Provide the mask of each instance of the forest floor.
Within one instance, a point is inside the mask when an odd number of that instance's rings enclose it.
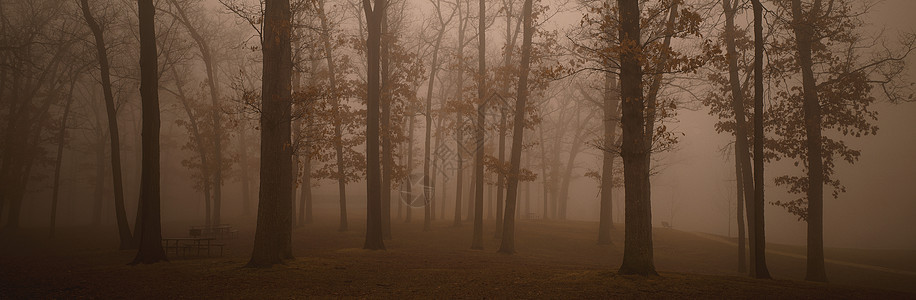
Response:
[[[324,298],[623,298],[841,298],[916,299],[916,251],[827,249],[829,284],[804,282],[804,247],[769,244],[768,267],[775,280],[754,280],[736,272],[737,257],[734,239],[662,228],[654,229],[655,261],[660,277],[623,276],[615,274],[623,255],[623,226],[619,223],[612,234],[614,245],[596,245],[596,222],[521,220],[517,226],[517,255],[496,254],[500,240],[494,239],[492,220],[485,229],[485,251],[469,250],[472,224],[466,222],[460,227],[453,227],[451,221],[437,221],[430,231],[422,231],[422,214],[416,214],[413,223],[392,220],[394,239],[386,240],[387,251],[362,250],[365,224],[363,220],[351,220],[349,232],[338,232],[336,222],[329,218],[294,230],[293,249],[296,259],[274,267],[260,269],[244,268],[252,248],[254,220],[234,220],[241,231],[239,239],[227,240],[223,257],[205,258],[176,258],[166,263],[128,266],[136,251],[117,251],[116,233],[85,228],[61,228],[54,240],[46,238],[46,230],[27,229],[0,237],[0,299],[45,298],[298,298],[317,296]],[[188,224],[164,224],[164,237],[186,237]]]

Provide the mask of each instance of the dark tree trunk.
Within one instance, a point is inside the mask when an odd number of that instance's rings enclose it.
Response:
[[[134,248],[132,241],[133,238],[128,223],[124,203],[121,169],[119,134],[117,120],[117,113],[112,91],[110,76],[110,68],[104,39],[103,30],[92,15],[91,11],[88,4],[88,0],[81,0],[81,7],[83,16],[94,37],[101,74],[101,80],[106,106],[108,120],[111,154],[110,152],[116,214],[120,239],[120,249],[130,249]]]
[[[291,147],[291,77],[292,63],[291,56],[290,7],[289,0],[267,0],[265,5],[264,34],[262,44],[263,60],[261,126],[261,155],[258,218],[252,257],[246,266],[253,267],[264,267],[279,263],[288,256],[291,221]]]
[[[756,203],[752,170],[749,154],[748,136],[747,132],[744,101],[738,73],[737,60],[737,52],[735,48],[735,37],[734,16],[737,10],[737,3],[733,4],[724,0],[723,5],[726,16],[726,24],[725,35],[729,69],[729,79],[733,100],[731,105],[735,115],[736,129],[736,141],[735,145],[736,157],[740,164],[741,176],[745,201],[748,201],[747,213],[749,228],[748,232],[750,244],[750,258],[752,262],[750,266],[750,276],[757,278],[770,278],[765,262],[765,252],[757,252],[764,246],[761,240],[762,232],[758,232],[756,222],[756,205],[750,205]]]
[[[620,22],[618,34],[621,44],[628,46],[620,54],[620,84],[622,103],[622,121],[623,135],[621,153],[624,164],[625,198],[626,205],[625,210],[625,241],[623,261],[619,270],[619,274],[656,275],[653,257],[649,171],[648,167],[649,147],[645,142],[645,110],[642,83],[642,67],[639,58],[641,53],[640,40],[640,8],[637,0],[618,0],[618,18]]]
[[[161,244],[160,199],[160,145],[159,141],[160,119],[158,92],[158,69],[155,28],[155,10],[152,0],[139,0],[138,5],[140,44],[140,58],[141,74],[140,87],[142,114],[142,151],[140,199],[139,204],[141,208],[139,211],[141,224],[134,225],[141,228],[139,240],[139,249],[132,263],[142,263],[147,264],[167,260]]]
[[[754,14],[755,50],[754,71],[755,75],[754,82],[755,91],[754,96],[754,162],[753,175],[755,185],[754,196],[754,229],[756,237],[755,251],[758,255],[754,261],[757,278],[769,278],[770,276],[766,265],[765,254],[766,243],[764,210],[765,206],[764,189],[764,155],[763,151],[764,143],[763,118],[763,57],[764,45],[762,29],[762,6],[759,0],[752,0]]]
[[[515,242],[514,238],[515,216],[517,205],[520,163],[528,92],[528,81],[533,31],[532,24],[532,0],[525,0],[522,12],[524,25],[520,72],[514,118],[513,138],[510,159],[510,167],[507,190],[506,204],[501,245],[498,252],[506,254],[515,254]]]
[[[605,84],[603,112],[603,135],[604,139],[600,196],[600,208],[599,219],[598,242],[599,245],[611,244],[611,231],[614,227],[613,222],[613,204],[612,200],[613,184],[613,164],[617,154],[614,150],[616,143],[616,129],[619,116],[619,112],[618,107],[620,103],[619,94],[613,74],[607,73],[605,76]]]
[[[738,273],[747,273],[747,268],[746,255],[747,251],[746,246],[744,209],[744,182],[742,178],[742,173],[736,148],[735,156],[736,190],[738,236],[737,240],[738,244]]]
[[[375,10],[369,0],[363,0],[362,2],[367,22],[368,35],[367,44],[367,59],[368,63],[367,86],[367,129],[366,133],[367,159],[367,228],[364,248],[374,250],[384,250],[383,235],[383,228],[382,193],[388,190],[383,191],[380,180],[379,145],[379,120],[380,80],[379,76],[380,52],[382,19],[385,18],[387,2],[386,0],[375,0]]]
[[[483,250],[483,226],[484,168],[483,164],[484,152],[484,144],[485,118],[487,97],[486,82],[486,58],[485,54],[486,46],[486,26],[485,22],[486,16],[486,0],[480,0],[479,4],[478,25],[478,94],[477,121],[475,125],[475,166],[474,170],[475,188],[474,228],[471,249]]]
[[[802,71],[803,93],[803,103],[806,138],[808,187],[807,192],[808,207],[806,212],[807,230],[807,259],[806,280],[826,282],[827,279],[824,262],[823,235],[823,192],[824,178],[822,148],[821,115],[817,85],[813,70],[812,47],[816,40],[814,31],[815,17],[821,14],[819,5],[821,1],[815,1],[815,5],[806,14],[802,9],[800,0],[792,0],[792,14],[798,54],[798,62]]]

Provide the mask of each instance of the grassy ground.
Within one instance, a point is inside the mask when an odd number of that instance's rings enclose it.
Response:
[[[596,222],[521,221],[518,226],[517,255],[497,255],[498,240],[493,239],[493,227],[486,228],[485,251],[470,251],[471,224],[456,228],[446,221],[436,222],[430,232],[422,231],[422,219],[409,224],[393,220],[394,239],[386,241],[387,251],[362,251],[364,223],[359,220],[351,222],[351,232],[337,233],[335,221],[328,219],[295,230],[293,245],[296,259],[272,268],[260,269],[242,268],[250,254],[254,231],[252,221],[236,221],[241,230],[240,238],[227,241],[224,256],[215,258],[175,259],[169,262],[150,265],[127,266],[136,252],[111,250],[117,246],[114,232],[97,233],[85,228],[62,229],[55,240],[46,239],[44,231],[25,230],[15,235],[7,234],[0,239],[0,299],[90,297],[95,298],[299,298],[308,296],[376,298],[644,298],[719,298],[772,296],[782,298],[916,298],[916,278],[913,274],[858,267],[864,265],[901,270],[914,270],[916,253],[909,251],[828,250],[828,258],[848,263],[837,265],[828,263],[829,284],[802,282],[805,260],[790,255],[768,254],[769,267],[776,280],[751,280],[737,273],[735,247],[728,239],[659,228],[655,229],[655,256],[659,277],[620,276],[615,273],[621,260],[623,232],[620,223],[613,233],[614,245],[596,246]],[[163,236],[185,236],[188,224],[166,224]],[[803,247],[772,245],[779,253],[803,253]]]

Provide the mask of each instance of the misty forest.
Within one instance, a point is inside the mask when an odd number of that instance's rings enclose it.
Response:
[[[0,0],[0,298],[645,298],[916,298],[916,63],[916,0]]]

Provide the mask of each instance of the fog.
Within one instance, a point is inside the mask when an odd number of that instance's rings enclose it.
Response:
[[[776,295],[802,297],[896,297],[913,295],[916,245],[916,51],[916,2],[908,0],[763,1],[762,38],[754,33],[753,1],[429,0],[154,0],[11,0],[0,5],[0,270],[0,298],[35,297],[368,297],[569,297],[582,298]],[[121,275],[114,283],[136,284],[145,274],[167,285],[180,279],[208,293],[145,287],[143,294],[112,290],[95,281],[71,289],[46,278],[97,275],[100,269]],[[250,291],[268,286],[259,275],[211,267],[239,266],[282,266],[278,274],[296,274],[313,282],[301,291],[286,280],[268,295]],[[632,294],[645,280],[616,294],[601,290],[631,275],[666,277],[663,285]],[[772,281],[751,281],[753,286],[715,291],[715,279],[739,277],[790,279],[791,285],[775,287]],[[195,272],[203,269],[254,287],[233,286],[215,293]],[[509,285],[516,275],[527,287],[498,291],[480,283],[444,288],[448,282],[480,279]],[[169,260],[180,275],[170,279],[167,268],[122,269],[135,252],[134,264]],[[761,79],[754,78],[755,38],[762,39]],[[813,22],[797,14],[816,7],[828,11]],[[429,265],[443,265],[443,275],[412,273]],[[811,181],[822,183],[822,194],[808,190]],[[54,263],[77,271],[61,276]],[[827,282],[832,285],[808,286],[800,280]],[[154,81],[156,95],[140,87]],[[764,227],[755,222],[762,204]],[[816,148],[823,154],[815,160],[807,155]],[[805,64],[805,34],[811,39]],[[815,132],[824,142],[807,143]],[[580,283],[582,292],[566,291]]]

